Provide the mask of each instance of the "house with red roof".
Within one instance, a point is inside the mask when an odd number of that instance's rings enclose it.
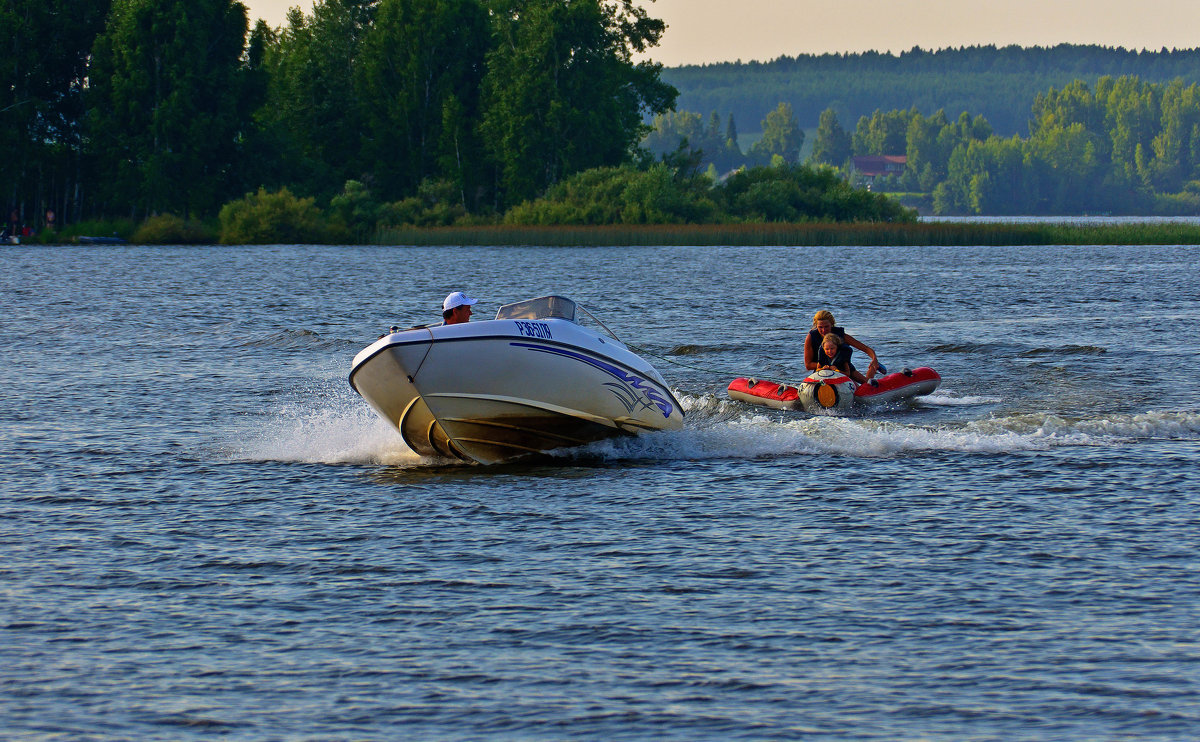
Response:
[[[852,165],[854,181],[859,184],[865,184],[869,186],[878,178],[902,175],[905,169],[907,160],[906,155],[868,155],[852,157]]]

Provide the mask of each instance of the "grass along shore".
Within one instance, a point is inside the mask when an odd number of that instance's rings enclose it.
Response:
[[[1078,245],[1200,245],[1200,224],[1183,223],[1091,224],[1035,223],[1011,224],[955,222],[892,223],[769,223],[666,225],[561,225],[553,226],[487,225],[435,227],[385,227],[362,239],[371,244],[425,246],[481,245],[485,246],[951,246]],[[54,233],[41,233],[21,241],[26,244],[59,244],[76,242],[76,235],[121,236],[133,244],[217,244],[219,228],[215,224],[203,229],[140,229],[132,222],[88,222]],[[304,243],[345,244],[345,235],[315,235]],[[265,235],[255,242],[274,244],[296,244],[293,235]]]
[[[1100,225],[1079,225],[1048,223],[1026,224],[991,224],[942,222],[907,224],[861,223],[775,223],[676,225],[531,226],[503,225],[432,227],[396,227],[379,229],[375,239],[376,244],[449,246],[454,245],[511,246],[524,245],[569,246],[959,246],[1066,245],[1200,245],[1200,225],[1176,223]]]

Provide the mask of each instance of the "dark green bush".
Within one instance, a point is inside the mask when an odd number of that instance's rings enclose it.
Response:
[[[330,218],[337,228],[357,237],[360,242],[374,234],[381,212],[381,205],[375,200],[370,191],[362,182],[355,180],[347,180],[342,192],[330,200]]]
[[[150,217],[143,222],[132,235],[132,241],[141,244],[211,244],[217,241],[217,235],[210,227],[199,221],[187,220],[173,214],[163,214]]]
[[[462,204],[462,196],[451,182],[442,180],[426,180],[419,185],[417,195],[398,201],[382,205],[379,209],[376,223],[380,226],[397,226],[406,225],[428,227],[453,225],[467,218],[467,213]]]
[[[221,209],[219,217],[221,226],[220,239],[223,244],[281,244],[325,242],[329,240],[330,234],[326,227],[322,211],[316,206],[313,198],[296,198],[286,187],[271,194],[261,187],[258,192],[248,194],[242,199],[227,204]]]
[[[902,206],[894,199],[853,187],[841,179],[832,168],[797,165],[778,167],[757,167],[739,171],[726,180],[715,192],[720,203],[731,219],[747,222],[795,222],[810,221],[833,222],[853,221],[872,222],[916,222],[916,212]]]
[[[596,168],[579,173],[551,187],[542,198],[520,204],[509,211],[504,218],[506,224],[542,225],[569,224],[575,225],[707,223],[718,219],[718,210],[710,194],[711,181],[703,176],[682,176],[662,163],[643,170],[627,167]]]

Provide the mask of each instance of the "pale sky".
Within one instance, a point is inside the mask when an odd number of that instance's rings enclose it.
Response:
[[[880,0],[660,0],[642,3],[652,17],[662,18],[669,26],[660,45],[648,56],[668,66],[719,61],[769,60],[782,55],[873,50],[899,52],[918,46],[929,49],[987,44],[1033,46],[1050,46],[1060,43],[1099,44],[1133,49],[1200,48],[1200,0]],[[311,13],[312,0],[242,0],[250,10],[251,21],[260,17],[273,26],[282,24],[288,8],[295,5]]]

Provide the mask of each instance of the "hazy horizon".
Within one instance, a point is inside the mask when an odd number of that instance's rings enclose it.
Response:
[[[1005,4],[960,0],[852,0],[836,4],[803,0],[743,0],[733,13],[727,0],[660,0],[642,3],[652,17],[661,18],[669,25],[660,45],[646,56],[667,66],[735,61],[768,60],[787,55],[874,51],[899,53],[917,46],[927,50],[980,45],[1052,46],[1063,43],[1094,44],[1138,50],[1183,49],[1200,47],[1200,4],[1192,0],[1147,0],[1135,5],[1124,0],[1061,0],[1053,4],[1038,0],[1011,0]],[[274,27],[282,24],[291,5],[311,13],[312,0],[244,0],[252,20],[261,18]]]

